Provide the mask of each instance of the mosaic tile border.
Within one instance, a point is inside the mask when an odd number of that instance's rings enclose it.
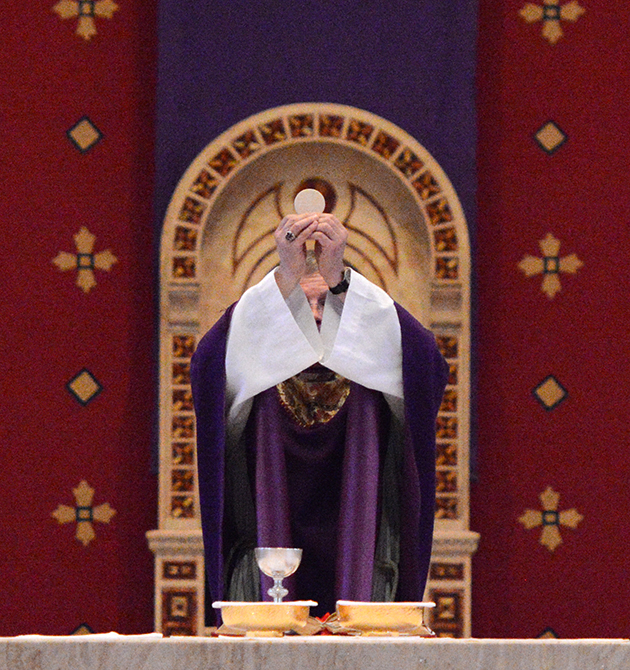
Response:
[[[197,517],[195,443],[196,429],[190,377],[190,362],[198,341],[194,334],[176,332],[171,335],[170,346],[171,362],[170,369],[171,373],[169,418],[170,432],[170,447],[167,476],[169,495],[169,516],[175,519],[193,519]]]
[[[376,159],[385,162],[408,186],[424,216],[425,223],[430,230],[432,261],[432,280],[441,284],[459,282],[466,271],[459,256],[463,247],[459,236],[466,233],[466,226],[459,202],[450,183],[437,164],[417,142],[383,119],[358,109],[337,105],[303,104],[270,110],[270,119],[263,119],[264,113],[246,120],[211,143],[187,171],[177,190],[179,196],[173,199],[165,225],[165,232],[169,241],[171,279],[177,283],[190,283],[198,280],[201,233],[206,216],[224,185],[235,173],[266,152],[288,143],[334,141],[369,154]]]

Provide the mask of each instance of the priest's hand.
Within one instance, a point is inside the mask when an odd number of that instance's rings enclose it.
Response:
[[[283,297],[288,297],[298,284],[300,280],[306,273],[306,241],[311,238],[312,234],[318,227],[318,214],[303,214],[301,215],[290,215],[282,219],[274,234],[277,249],[280,259],[280,264],[275,273],[276,282]]]
[[[317,227],[315,231],[311,232],[310,237],[315,240],[315,253],[320,273],[330,288],[334,287],[342,281],[344,272],[344,264],[343,259],[348,235],[347,231],[337,218],[330,214],[320,214],[317,219]]]

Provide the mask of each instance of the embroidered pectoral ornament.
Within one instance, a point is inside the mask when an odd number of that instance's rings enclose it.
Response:
[[[319,376],[302,373],[276,385],[282,405],[300,426],[309,428],[330,421],[343,406],[350,392],[350,381],[328,370],[328,374],[324,380],[321,374]]]

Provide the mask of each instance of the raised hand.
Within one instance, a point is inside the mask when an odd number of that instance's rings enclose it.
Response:
[[[344,271],[343,258],[348,235],[347,231],[337,218],[330,214],[319,214],[317,218],[317,228],[310,233],[310,238],[315,240],[315,253],[320,273],[330,288],[334,287],[342,280]]]
[[[277,249],[280,259],[280,264],[275,273],[276,282],[282,294],[285,298],[292,292],[306,272],[306,242],[317,228],[318,224],[318,214],[303,214],[301,215],[290,215],[282,219],[274,234]]]

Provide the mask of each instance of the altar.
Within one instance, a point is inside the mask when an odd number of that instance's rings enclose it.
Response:
[[[349,670],[506,670],[627,670],[630,666],[630,643],[623,639],[536,640],[385,638],[368,637],[364,638],[335,636],[291,637],[276,639],[173,637],[163,639],[160,635],[128,636],[107,634],[64,637],[25,636],[0,639],[0,670],[209,670],[331,670],[337,668]]]

